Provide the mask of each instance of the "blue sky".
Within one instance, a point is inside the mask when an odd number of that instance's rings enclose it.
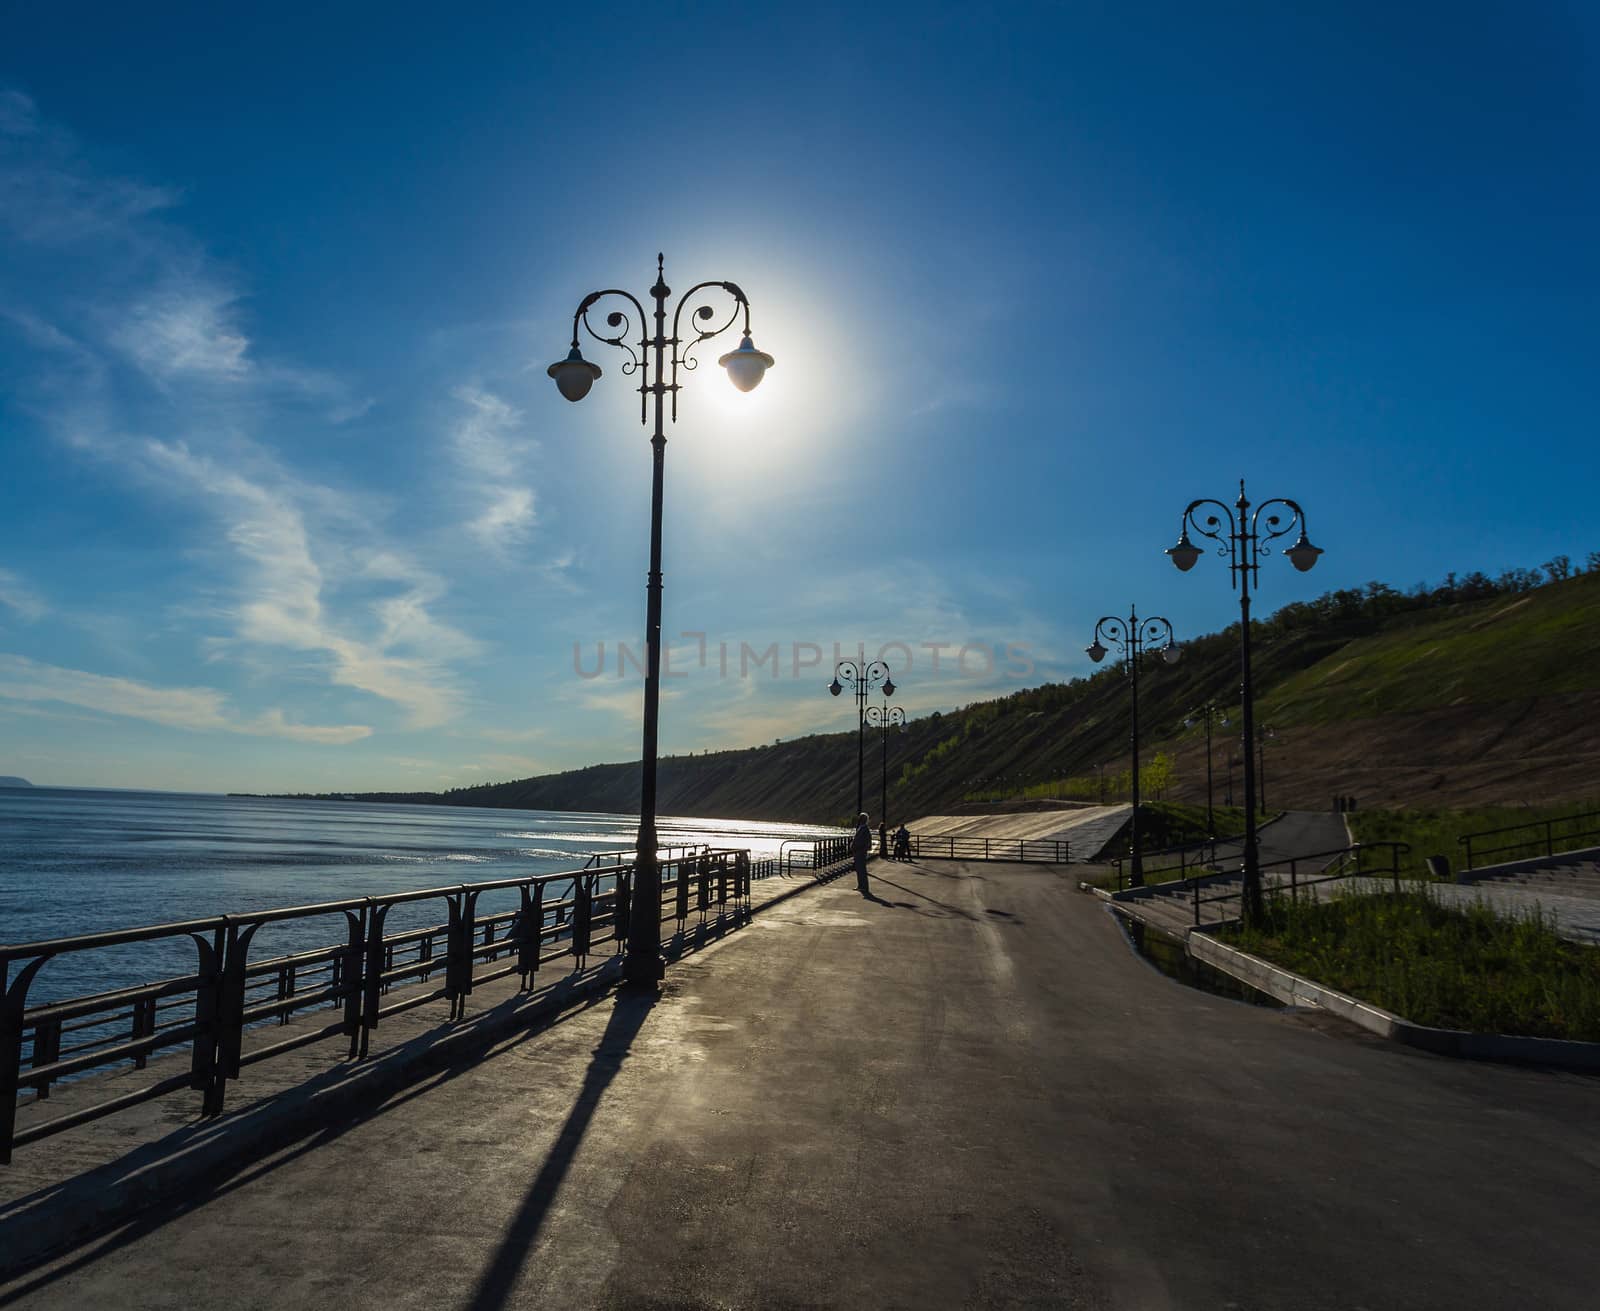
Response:
[[[1082,672],[1095,618],[1137,604],[1189,634],[1219,629],[1237,613],[1218,561],[1179,576],[1163,556],[1188,498],[1250,490],[1302,500],[1324,559],[1309,577],[1276,560],[1262,571],[1262,608],[1371,579],[1407,584],[1597,550],[1597,96],[1595,11],[1548,5],[1327,5],[756,8],[437,6],[26,6],[9,11],[0,51],[0,771],[58,784],[257,790],[447,787],[638,755],[639,678],[617,676],[617,642],[640,646],[648,529],[650,447],[616,351],[587,350],[607,372],[581,406],[567,404],[544,376],[586,291],[619,284],[645,296],[661,249],[672,287],[729,278],[750,294],[756,343],[778,361],[759,391],[740,397],[712,363],[731,335],[686,382],[667,452],[666,631],[677,637],[663,708],[663,751],[742,745],[851,724],[851,706],[824,693],[832,651],[906,643],[903,701],[915,714]],[[741,644],[781,657],[739,676]]]

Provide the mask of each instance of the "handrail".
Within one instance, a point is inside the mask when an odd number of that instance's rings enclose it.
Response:
[[[517,973],[526,991],[540,967],[566,957],[580,970],[602,940],[624,951],[634,907],[632,863],[599,869],[566,870],[203,918],[0,946],[0,1164],[8,1163],[15,1148],[148,1100],[182,1091],[200,1092],[203,1115],[222,1111],[228,1082],[239,1078],[242,1067],[333,1036],[346,1038],[350,1060],[367,1057],[371,1034],[384,1018],[426,1003],[446,1000],[451,1021],[464,1018],[473,988]],[[683,921],[692,913],[721,918],[748,913],[752,879],[776,873],[776,860],[752,861],[747,849],[677,845],[661,864],[659,917]],[[194,965],[146,982],[28,1006],[28,992],[42,971],[58,957],[138,944],[184,946]],[[115,1094],[67,1114],[17,1129],[19,1094],[28,1089],[42,1102],[63,1079],[186,1052],[182,1070],[131,1090],[119,1079]],[[251,942],[264,925],[342,916],[339,940],[258,960],[250,958]],[[263,1024],[286,1025],[301,1011],[332,1008],[336,1015],[279,1041],[244,1043]],[[394,908],[443,900],[444,919],[388,932],[385,924]],[[516,890],[517,908],[479,910],[485,892]]]
[[[1503,854],[1539,844],[1537,837],[1496,847],[1481,849],[1475,854],[1472,846],[1475,840],[1529,830],[1543,829],[1543,843],[1546,857],[1557,855],[1554,830],[1556,826],[1597,821],[1575,832],[1562,834],[1563,840],[1600,837],[1600,810],[1528,821],[1461,835],[1456,842],[1465,848],[1463,871],[1474,870],[1478,858]]]
[[[1070,843],[1063,839],[988,838],[969,835],[931,835],[911,833],[909,837],[911,857],[919,859],[987,860],[1021,863],[1071,863]]]
[[[1402,857],[1410,853],[1410,844],[1402,842],[1370,842],[1262,862],[1259,868],[1264,876],[1273,871],[1281,873],[1274,886],[1279,890],[1288,887],[1292,901],[1298,901],[1299,889],[1346,878],[1386,875],[1392,878],[1395,892],[1399,891]],[[1198,926],[1201,922],[1201,905],[1243,899],[1243,887],[1233,888],[1218,894],[1202,897],[1199,893],[1206,875],[1182,881],[1192,891],[1193,923]],[[1388,850],[1389,859],[1387,868],[1366,869],[1362,868],[1365,852]],[[1299,871],[1301,865],[1319,861],[1323,864],[1314,867],[1319,871],[1315,876],[1301,877]],[[1280,876],[1284,866],[1289,870],[1287,882]],[[1346,868],[1353,859],[1355,869]],[[1333,874],[1326,871],[1336,864]]]
[[[1185,877],[1185,871],[1199,865],[1203,862],[1211,866],[1217,865],[1216,848],[1220,845],[1244,842],[1245,834],[1241,834],[1231,837],[1207,838],[1197,842],[1176,845],[1159,850],[1140,853],[1142,862],[1148,862],[1153,858],[1172,855],[1178,855],[1178,881],[1182,881]],[[1131,861],[1131,854],[1113,857],[1108,863],[1115,867],[1117,880],[1116,885],[1119,891],[1123,889],[1127,863]],[[1154,869],[1144,868],[1144,874],[1168,872],[1175,867],[1165,864]],[[1191,862],[1185,858],[1191,853],[1197,858]]]

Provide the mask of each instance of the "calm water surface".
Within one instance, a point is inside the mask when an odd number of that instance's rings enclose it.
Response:
[[[0,790],[0,943],[18,943],[130,927],[576,868],[590,852],[628,849],[635,839],[637,816],[245,798],[219,796],[35,788]],[[46,966],[30,993],[31,1002],[117,987],[194,968],[194,949],[173,943],[139,945],[59,957]],[[662,818],[661,841],[748,847],[756,857],[777,852],[781,838],[803,834],[832,835],[836,830],[757,822]],[[343,941],[342,918],[321,917],[262,929],[251,951],[252,959]],[[390,930],[443,920],[443,903],[427,902],[394,911]],[[509,909],[517,903],[515,892],[483,896],[482,910]]]

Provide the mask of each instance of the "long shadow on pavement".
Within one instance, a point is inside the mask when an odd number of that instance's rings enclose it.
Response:
[[[441,1066],[413,1071],[392,1085],[374,1089],[321,1116],[321,1123],[264,1135],[238,1156],[217,1162],[202,1179],[188,1184],[181,1196],[161,1199],[63,1248],[13,1264],[0,1277],[1,1309],[157,1230],[188,1213],[276,1171],[292,1161],[343,1136],[349,1130],[436,1089],[498,1055],[541,1036],[570,1016],[604,1003],[612,993],[596,991],[587,996],[568,997],[559,983],[549,997],[554,1003],[548,1010],[530,1015],[525,1029],[486,1043],[483,1052],[455,1057]],[[749,916],[741,912],[682,929],[662,943],[668,961],[681,960],[747,923]],[[300,1091],[313,1090],[345,1077],[352,1067],[347,1061],[308,1082]],[[403,1046],[432,1044],[439,1035],[436,1028]],[[373,1065],[391,1061],[404,1053],[393,1048],[373,1059]],[[468,1026],[481,1023],[491,1015],[488,1011],[466,1022]],[[609,1029],[596,1054],[608,1049]],[[512,998],[493,1009],[518,1005]],[[592,1081],[586,1076],[584,1094]]]
[[[969,911],[934,897],[929,896],[878,874],[875,876],[878,882],[937,907],[953,916],[975,921],[979,918]],[[927,914],[932,912],[921,912]]]
[[[402,1092],[384,1099],[379,1106],[351,1105],[296,1146],[276,1153],[269,1160],[220,1178],[209,1186],[196,1187],[181,1197],[146,1208],[107,1235],[92,1238],[68,1252],[57,1253],[12,1273],[0,1291],[0,1307],[5,1307],[73,1273],[159,1229],[177,1219],[270,1174],[293,1161],[332,1142],[359,1125],[436,1090],[473,1068],[477,1062],[462,1062],[422,1078]],[[496,1055],[538,1037],[551,1026],[543,1023],[496,1046]],[[580,1004],[580,1011],[605,1000],[602,994]],[[566,1012],[560,1019],[575,1014],[575,1010]]]
[[[636,1036],[644,1025],[657,999],[653,993],[639,993],[618,992],[614,1009],[587,1068],[575,1102],[516,1216],[511,1220],[499,1248],[480,1281],[470,1303],[471,1311],[496,1311],[506,1305],[518,1275],[537,1242],[539,1232],[604,1093],[620,1069]]]

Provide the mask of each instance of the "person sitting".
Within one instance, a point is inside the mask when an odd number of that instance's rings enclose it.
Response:
[[[895,859],[907,861],[911,860],[910,845],[910,834],[903,822],[895,832],[894,847]]]

